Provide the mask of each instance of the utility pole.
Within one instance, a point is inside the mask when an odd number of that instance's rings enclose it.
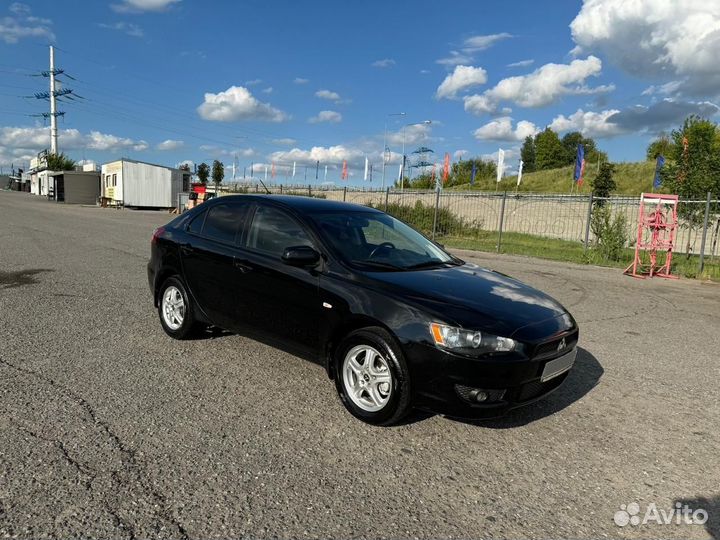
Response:
[[[57,119],[56,96],[55,62],[54,61],[54,47],[50,44],[50,69],[49,73],[50,83],[50,111],[51,133],[51,153],[55,156],[58,152],[58,144]]]

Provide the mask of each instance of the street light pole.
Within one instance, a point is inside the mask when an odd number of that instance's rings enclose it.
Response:
[[[387,134],[387,117],[394,116],[405,116],[406,112],[401,112],[399,113],[391,113],[386,116],[384,124],[384,132],[383,145],[382,158],[383,162],[382,173],[382,189],[385,189],[385,180],[386,162],[388,159]]]

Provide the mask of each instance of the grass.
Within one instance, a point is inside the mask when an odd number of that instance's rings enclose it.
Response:
[[[641,192],[651,192],[655,169],[655,161],[650,161],[633,163],[616,163],[614,177],[618,187],[613,194],[638,196]],[[522,182],[518,190],[519,192],[554,193],[569,193],[572,183],[574,167],[568,166],[563,168],[527,173],[523,173]],[[494,178],[477,179],[473,186],[465,184],[448,188],[450,190],[473,190],[496,191],[516,191],[517,176],[509,176],[497,183]],[[597,173],[597,164],[591,162],[587,165],[584,184],[578,191],[582,194],[589,194],[591,190],[591,181]],[[578,192],[576,185],[572,193]]]
[[[503,233],[500,253],[528,256],[551,260],[619,268],[625,269],[634,260],[634,248],[625,248],[619,261],[603,259],[596,250],[591,247],[585,251],[583,243],[544,237],[521,233]],[[671,273],[682,277],[706,279],[720,281],[720,259],[706,257],[702,275],[698,275],[699,256],[693,255],[689,258],[682,254],[674,254]],[[447,247],[490,252],[497,252],[498,233],[494,231],[479,231],[472,235],[450,235],[436,238]]]

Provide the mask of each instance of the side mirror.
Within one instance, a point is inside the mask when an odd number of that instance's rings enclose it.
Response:
[[[283,262],[291,266],[303,267],[312,266],[318,263],[320,259],[320,255],[316,250],[309,246],[295,246],[293,247],[289,247],[284,250],[282,257]]]

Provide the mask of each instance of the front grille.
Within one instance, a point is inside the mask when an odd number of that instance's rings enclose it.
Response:
[[[564,354],[572,349],[577,344],[578,338],[578,331],[576,330],[571,333],[541,344],[537,345],[534,350],[531,357],[535,360],[540,360],[552,358]],[[564,338],[566,346],[558,350],[559,345]]]
[[[540,380],[533,381],[521,386],[517,395],[516,400],[520,402],[531,400],[551,391],[559,386],[564,381],[568,374],[566,373],[545,382],[541,382]]]

